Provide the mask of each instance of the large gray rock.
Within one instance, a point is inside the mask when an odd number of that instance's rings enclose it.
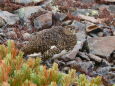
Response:
[[[96,1],[94,0],[82,0],[80,1],[87,4],[90,3],[94,3]]]
[[[86,25],[82,23],[77,21],[73,21],[72,25],[76,27],[76,29],[79,29],[77,33],[76,32],[77,37],[77,41],[84,41],[86,38],[86,30],[85,32]]]
[[[16,23],[19,19],[18,15],[13,14],[6,11],[0,11],[0,17],[5,20],[6,23],[10,25],[12,25]]]
[[[83,15],[92,16],[98,15],[98,10],[90,9],[79,9],[75,10],[72,14],[73,16],[77,16],[81,14]]]
[[[0,27],[4,26],[5,24],[5,20],[4,19],[0,17]]]
[[[90,38],[86,41],[88,42],[88,47],[91,53],[101,56],[105,57],[109,57],[110,55],[113,51],[114,49],[115,51],[115,36],[109,36],[105,37],[101,37],[95,38]]]
[[[0,0],[0,4],[4,3],[4,0]]]
[[[110,11],[115,14],[115,5],[110,5],[109,8]]]
[[[46,11],[44,9],[38,6],[27,6],[29,7],[24,7],[19,9],[15,11],[19,16],[21,19],[28,20],[28,19],[32,14],[37,12],[37,13],[42,11]]]
[[[87,73],[92,73],[94,68],[94,63],[90,61],[86,62],[80,62],[74,61],[71,61],[67,62],[67,65],[72,67],[73,68],[81,71]]]
[[[49,12],[48,13],[41,15],[38,17],[34,19],[34,26],[36,29],[47,28],[51,26],[52,24],[52,14],[53,13]]]
[[[32,2],[37,3],[44,1],[45,0],[12,0],[12,2],[25,4],[32,3]]]
[[[57,20],[62,21],[67,17],[67,15],[63,13],[56,12],[54,15],[54,16]]]

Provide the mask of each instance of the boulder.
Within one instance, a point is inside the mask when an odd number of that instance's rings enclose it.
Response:
[[[104,57],[107,57],[108,58],[113,51],[114,49],[115,51],[115,36],[108,36],[106,37],[102,37],[94,38],[90,38],[87,40],[89,51],[94,54],[97,55]]]
[[[45,14],[43,14],[34,19],[34,26],[36,29],[47,28],[51,26],[52,24],[52,14],[53,13],[49,12]]]

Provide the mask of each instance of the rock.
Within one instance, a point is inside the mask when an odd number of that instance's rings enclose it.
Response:
[[[111,67],[112,66],[108,66],[106,67],[102,67],[97,69],[97,74],[101,76],[103,76],[103,78],[105,78],[107,83],[110,84],[114,84],[115,82],[115,66]],[[111,85],[106,85],[109,86],[113,86]]]
[[[109,10],[113,13],[115,13],[115,5],[110,5],[109,8]]]
[[[78,9],[72,13],[73,16],[77,16],[81,14],[84,15],[89,16],[93,16],[98,15],[98,11],[93,9]]]
[[[101,19],[89,16],[86,16],[81,14],[77,16],[79,17],[79,18],[85,21],[88,21],[94,23],[101,23],[103,21]]]
[[[89,54],[90,59],[91,59],[97,62],[102,62],[102,58],[100,58],[100,57],[93,54]]]
[[[99,67],[96,71],[98,74],[103,75],[107,74],[109,72],[113,70],[111,69],[115,69],[115,67],[112,67],[109,66],[105,67]]]
[[[0,17],[0,27],[4,26],[5,24],[5,20],[4,19]]]
[[[94,3],[96,1],[94,0],[82,0],[80,1],[87,4],[91,3]]]
[[[6,41],[6,35],[4,33],[0,33],[0,44],[1,44],[5,43],[3,42]]]
[[[63,50],[58,54],[53,55],[52,59],[56,59],[60,58],[64,55],[68,53],[67,52],[66,50]]]
[[[5,34],[4,33],[0,33],[0,36],[4,38],[5,36]]]
[[[59,11],[59,6],[51,6],[51,9],[53,13],[59,12],[60,10]]]
[[[106,59],[102,59],[101,66],[103,67],[110,66],[113,65],[106,60]]]
[[[103,37],[104,35],[104,33],[102,32],[100,32],[96,34],[100,37]]]
[[[73,21],[72,25],[76,27],[76,28],[80,30],[76,33],[77,37],[77,40],[80,41],[84,41],[86,38],[86,30],[85,32],[86,25],[82,23],[77,21]]]
[[[83,52],[79,52],[78,54],[82,59],[86,59],[86,60],[90,61],[90,59],[87,54]]]
[[[42,7],[45,7],[49,5],[50,3],[50,6],[53,1],[54,0],[52,0],[44,0],[44,3],[39,5]]]
[[[70,59],[75,59],[75,58],[78,53],[80,49],[82,49],[84,42],[85,41],[79,41],[81,42],[77,42],[77,43],[71,51],[71,53],[70,51],[67,55],[63,56],[63,58],[66,57]]]
[[[24,7],[19,9],[14,12],[19,15],[20,18],[24,20],[28,20],[29,17],[34,13],[38,12],[45,11],[44,9],[38,6],[27,6],[29,7]]]
[[[34,2],[34,3],[38,3],[43,1],[45,0],[12,0],[12,2],[13,2],[21,4],[26,4]]]
[[[14,31],[15,27],[10,27],[12,28],[8,27],[7,30],[8,32],[13,31]]]
[[[111,36],[111,32],[110,29],[106,28],[104,29],[103,30],[104,36]]]
[[[6,11],[0,11],[0,17],[5,20],[5,21],[8,25],[12,25],[16,23],[19,19],[18,15],[13,14]]]
[[[4,0],[0,0],[0,3],[4,3]]]
[[[103,77],[106,83],[103,85],[112,86],[114,83],[115,85],[115,73],[114,72],[110,72],[108,73]]]
[[[82,62],[82,59],[80,57],[76,57],[75,60],[77,62]]]
[[[68,64],[66,65],[73,67],[71,68],[75,68],[75,69],[83,72],[87,74],[87,73],[91,73],[92,72],[94,67],[94,63],[90,62],[92,61],[84,62],[78,62],[74,61],[70,61],[66,63]]]
[[[47,28],[51,26],[52,24],[52,14],[53,13],[49,12],[48,13],[41,15],[38,17],[34,19],[34,26],[36,29]]]
[[[28,40],[29,39],[31,35],[29,33],[25,33],[24,32],[23,37],[24,40]]]
[[[94,38],[90,38],[87,40],[88,44],[89,51],[94,54],[100,56],[108,58],[113,51],[114,49],[115,51],[115,36],[110,36],[106,37],[102,37]]]
[[[113,33],[114,37],[115,35],[115,30]]]
[[[110,2],[115,2],[115,0],[105,0],[103,1]]]
[[[112,35],[115,36],[115,17],[113,20],[113,23],[110,28],[111,28]]]
[[[96,4],[91,8],[95,9],[99,9],[104,7],[105,8],[111,12],[109,13],[111,13],[115,14],[115,5],[110,5],[100,4]]]
[[[92,37],[97,38],[97,36],[98,38],[97,33],[96,34],[94,33],[89,33],[89,36]]]
[[[66,14],[57,12],[57,13],[54,14],[55,19],[60,20],[58,21],[62,21],[68,16]]]
[[[109,57],[109,61],[115,65],[115,49],[111,54],[110,59]]]

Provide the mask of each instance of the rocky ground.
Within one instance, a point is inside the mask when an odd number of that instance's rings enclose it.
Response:
[[[59,64],[59,69],[64,72],[67,73],[70,68],[72,68],[76,69],[78,74],[84,73],[89,77],[97,76],[98,75],[103,76],[103,79],[105,86],[110,86],[115,83],[115,30],[115,1],[113,0],[60,0],[0,0],[0,43],[6,45],[6,41],[10,39],[15,41],[18,47],[23,47],[24,44],[29,40],[30,36],[36,32],[37,32],[44,29],[48,29],[53,26],[58,26],[73,25],[79,30],[76,34],[78,40],[76,45],[72,51],[68,52],[65,55],[65,51],[63,51],[59,54],[54,55],[54,57],[50,58],[45,61],[43,61],[43,64],[45,64],[49,67],[51,67],[53,62],[55,62]]]

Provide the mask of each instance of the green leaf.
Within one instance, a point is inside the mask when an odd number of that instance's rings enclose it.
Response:
[[[8,53],[11,53],[11,40],[8,40],[7,43],[8,49]]]

